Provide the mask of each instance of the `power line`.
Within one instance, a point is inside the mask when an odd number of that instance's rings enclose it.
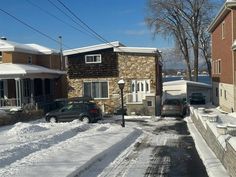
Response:
[[[98,38],[95,36],[94,35],[94,34],[89,31],[82,25],[75,20],[69,15],[65,12],[53,2],[50,0],[46,0],[57,9],[71,20],[76,24],[78,25],[86,32],[92,37]]]
[[[79,20],[80,24],[81,23],[94,34],[95,34],[96,38],[103,41],[104,42],[112,46],[113,47],[117,47],[115,46],[109,42],[109,41],[104,38],[94,30],[81,19],[73,12],[72,11],[69,7],[67,7],[64,3],[59,0],[57,0],[64,8],[78,20]],[[52,0],[47,0],[50,1]]]
[[[26,26],[32,30],[51,40],[57,43],[58,44],[59,42],[55,39],[51,37],[45,33],[42,32],[34,27],[33,27],[25,22],[21,20],[15,16],[4,10],[0,8],[0,12],[1,11],[14,19],[19,22]],[[71,48],[69,47],[64,44],[62,45],[68,48]]]
[[[43,12],[52,17],[65,24],[78,31],[82,33],[91,36],[89,37],[93,37],[93,36],[85,31],[83,31],[74,26],[59,18],[53,14],[46,10],[42,8],[36,4],[29,0],[26,0],[28,3],[36,7]]]

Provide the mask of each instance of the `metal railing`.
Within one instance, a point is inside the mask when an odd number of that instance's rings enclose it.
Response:
[[[0,99],[0,107],[8,107],[17,106],[21,106],[31,103],[33,101],[33,104],[36,104],[37,103],[42,105],[48,103],[48,102],[52,102],[53,98],[53,96],[51,95],[47,95],[43,96],[39,96],[33,97],[33,100],[32,99],[31,97],[24,97],[22,100],[21,105],[19,105],[20,103],[20,99],[14,98],[7,99],[1,98]]]
[[[126,95],[126,103],[143,103],[143,100],[145,100],[147,96],[155,96],[155,93],[129,93],[127,94]]]
[[[15,106],[17,106],[17,101],[18,103],[19,99],[13,98],[9,99],[5,99],[1,98],[0,101],[0,107]]]

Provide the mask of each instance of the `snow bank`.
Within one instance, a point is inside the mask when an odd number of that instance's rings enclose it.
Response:
[[[0,128],[0,176],[3,177],[17,176],[22,177],[34,176],[63,177],[79,173],[104,156],[110,157],[113,153],[115,154],[128,146],[141,134],[141,130],[134,129],[127,126],[123,129],[120,125],[108,123],[102,124],[84,124],[79,121],[75,121],[68,123],[46,123],[43,121],[34,121],[36,122],[24,123],[18,123],[14,125]]]

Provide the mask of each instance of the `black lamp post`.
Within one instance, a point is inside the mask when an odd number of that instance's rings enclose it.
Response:
[[[125,127],[124,112],[124,106],[123,95],[123,91],[125,84],[124,80],[122,79],[118,81],[118,83],[121,93],[121,99],[122,113],[122,121],[121,126],[124,127]]]

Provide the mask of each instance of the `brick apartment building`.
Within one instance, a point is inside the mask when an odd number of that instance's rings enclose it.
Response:
[[[212,36],[212,72],[213,94],[213,103],[220,106],[224,110],[228,112],[236,111],[236,1],[227,0],[222,7],[219,12],[210,25],[208,29]]]

